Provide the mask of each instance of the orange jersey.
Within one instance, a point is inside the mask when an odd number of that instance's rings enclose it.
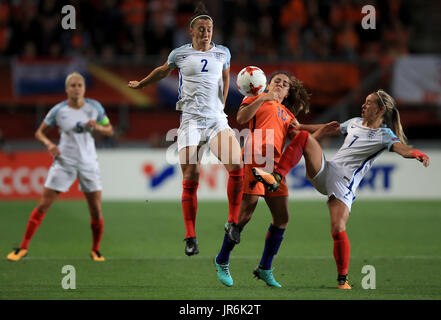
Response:
[[[249,126],[250,132],[246,138],[244,143],[243,154],[245,163],[252,164],[256,166],[264,165],[261,159],[255,158],[259,156],[266,157],[271,148],[273,148],[274,154],[274,163],[278,162],[281,156],[288,131],[290,123],[295,117],[285,106],[275,101],[265,101],[259,108],[254,116],[249,122]],[[241,105],[250,104],[266,92],[254,97],[245,97]]]

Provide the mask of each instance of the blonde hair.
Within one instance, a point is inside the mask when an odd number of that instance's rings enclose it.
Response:
[[[76,77],[77,77],[81,78],[84,84],[85,84],[85,79],[80,73],[76,72],[71,72],[73,73],[68,74],[65,80],[65,87],[67,87],[68,83],[69,82],[71,78]]]
[[[396,102],[392,96],[391,96],[383,90],[379,89],[378,91],[374,92],[378,98],[378,104],[380,107],[384,107],[385,111],[383,118],[383,123],[392,130],[399,139],[404,145],[408,145],[407,141],[407,137],[405,135],[401,124],[400,117],[398,110],[396,106]]]

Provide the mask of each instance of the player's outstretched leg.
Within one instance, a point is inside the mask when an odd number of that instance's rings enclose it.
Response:
[[[279,174],[274,172],[270,173],[269,173],[258,167],[253,167],[251,170],[256,180],[264,184],[267,189],[272,192],[275,192],[278,188],[282,180],[282,176]]]
[[[256,180],[264,184],[268,190],[273,192],[277,190],[282,180],[294,166],[296,166],[300,160],[307,145],[309,138],[309,133],[306,131],[299,131],[291,141],[289,145],[285,149],[277,165],[277,167],[271,174],[257,167],[252,168],[253,174]]]

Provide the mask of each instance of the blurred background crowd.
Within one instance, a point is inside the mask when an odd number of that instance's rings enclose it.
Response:
[[[378,61],[385,58],[426,50],[416,43],[412,46],[412,37],[416,37],[418,31],[411,26],[424,16],[412,15],[410,1],[401,0],[385,1],[341,0],[226,0],[222,1],[208,1],[206,5],[215,22],[214,41],[228,46],[235,60],[254,60],[277,61],[283,59],[298,60],[337,59],[348,60],[360,58]],[[166,57],[171,49],[189,42],[188,27],[189,18],[193,15],[194,1],[190,0],[145,1],[139,0],[66,1],[48,0],[25,0],[9,1],[1,0],[0,5],[0,51],[1,55],[44,56],[55,57],[79,54],[108,60],[120,55],[142,60],[147,56]],[[75,32],[60,28],[62,6],[70,4],[75,7],[78,19]],[[366,3],[375,6],[377,17],[376,29],[364,30],[360,22],[364,15],[361,9]]]
[[[62,90],[55,94],[28,87],[27,76],[49,61],[69,61],[79,57],[84,63],[88,89],[87,95],[102,102],[118,132],[110,146],[125,142],[149,140],[148,146],[164,146],[165,129],[179,126],[179,114],[173,110],[176,99],[177,75],[141,93],[141,103],[138,97],[129,97],[122,89],[128,80],[139,80],[155,67],[164,63],[172,49],[191,41],[188,31],[196,0],[93,0],[89,1],[27,0],[0,0],[0,84],[4,89],[0,97],[0,139],[12,142],[33,141],[33,133],[46,113],[56,100],[64,97]],[[226,0],[204,2],[214,21],[214,42],[228,46],[232,55],[232,81],[236,72],[246,65],[259,65],[265,70],[288,69],[304,81],[313,98],[312,113],[305,121],[318,122],[338,120],[359,114],[360,103],[367,93],[380,87],[393,92],[394,63],[403,56],[439,55],[441,51],[441,0]],[[403,121],[409,136],[416,139],[441,138],[440,119],[441,91],[425,89],[422,101],[402,103]],[[61,29],[62,7],[70,4],[76,9],[76,28],[72,30]],[[230,96],[226,106],[231,126],[235,127],[234,115],[241,98],[230,88]],[[366,15],[361,9],[368,4],[375,8],[375,29],[363,29],[361,22]],[[28,123],[25,130],[18,130],[14,123]],[[44,71],[45,76],[56,72]],[[348,85],[337,86],[345,81]]]

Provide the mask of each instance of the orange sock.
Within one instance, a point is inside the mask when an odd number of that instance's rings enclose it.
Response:
[[[33,236],[40,225],[46,213],[38,211],[35,207],[30,215],[24,236],[20,245],[20,248],[27,249],[28,249],[29,244]]]
[[[309,133],[306,131],[300,131],[291,141],[289,145],[285,149],[277,165],[277,167],[274,171],[278,173],[283,177],[285,177],[289,173],[291,169],[297,165],[299,161],[300,161],[309,138]]]
[[[104,220],[102,219],[96,220],[92,218],[91,219],[92,239],[93,240],[92,245],[92,250],[97,251],[99,251],[100,247],[100,244],[103,232],[103,224]]]

